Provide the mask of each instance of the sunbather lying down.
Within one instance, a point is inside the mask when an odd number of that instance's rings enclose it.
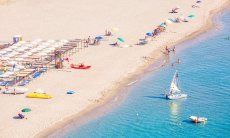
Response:
[[[20,119],[24,119],[25,117],[25,116],[19,113],[18,116]]]
[[[178,13],[178,11],[176,11],[180,9],[178,8],[173,8],[170,13]]]
[[[116,42],[109,45],[115,46],[119,46],[118,42]]]
[[[201,8],[199,6],[195,4],[196,5],[192,5],[192,8]]]

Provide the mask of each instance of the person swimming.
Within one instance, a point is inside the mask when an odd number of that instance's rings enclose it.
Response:
[[[181,62],[179,58],[178,57],[177,61],[176,61],[170,65],[173,67],[176,63],[179,64],[181,63],[179,62]]]

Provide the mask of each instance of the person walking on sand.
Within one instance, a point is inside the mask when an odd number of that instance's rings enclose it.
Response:
[[[165,51],[167,55],[171,52],[170,51],[166,45],[165,50]]]
[[[14,86],[13,92],[14,90],[14,95],[16,95],[17,94]]]
[[[108,32],[106,28],[105,32],[105,36],[108,36]]]
[[[88,44],[92,43],[91,42],[90,35],[87,40]]]
[[[175,45],[172,50],[174,53],[175,51]]]

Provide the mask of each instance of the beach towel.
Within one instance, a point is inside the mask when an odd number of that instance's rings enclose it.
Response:
[[[33,76],[33,78],[36,78],[40,76],[42,74],[40,72],[36,72]]]

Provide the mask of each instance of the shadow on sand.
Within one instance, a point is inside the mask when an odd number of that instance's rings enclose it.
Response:
[[[13,119],[23,119],[18,116],[14,116]]]

